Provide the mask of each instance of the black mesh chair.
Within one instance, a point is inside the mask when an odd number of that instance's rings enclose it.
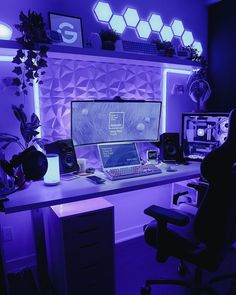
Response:
[[[219,147],[208,154],[201,163],[201,173],[208,183],[208,188],[195,216],[189,216],[176,210],[159,207],[154,205],[144,210],[144,213],[154,218],[152,222],[144,227],[144,235],[146,243],[157,250],[156,259],[160,262],[165,262],[171,256],[178,258],[182,261],[191,262],[195,267],[195,272],[192,281],[182,280],[147,280],[145,286],[141,288],[141,294],[146,295],[151,294],[151,285],[166,284],[178,285],[186,287],[190,289],[190,294],[218,294],[214,287],[214,283],[230,278],[236,278],[236,274],[225,274],[221,276],[210,279],[208,282],[203,284],[202,275],[203,270],[210,272],[215,272],[219,267],[225,258],[226,254],[231,250],[232,243],[235,239],[234,235],[236,224],[236,171],[235,167],[236,159],[236,108],[230,112],[229,119],[229,129],[226,141]]]

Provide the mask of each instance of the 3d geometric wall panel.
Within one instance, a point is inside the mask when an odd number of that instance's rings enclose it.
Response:
[[[129,100],[141,99],[150,100],[161,100],[161,69],[156,67],[147,66],[127,65],[100,62],[96,62],[62,59],[48,59],[48,67],[44,78],[44,82],[40,87],[40,107],[42,130],[42,136],[52,141],[61,139],[70,138],[70,104],[72,100],[92,99],[97,100],[112,99],[117,95]],[[89,160],[90,164],[96,167],[98,159],[97,148],[93,146],[79,148],[81,157],[85,157]]]
[[[124,32],[126,27],[130,28],[135,30],[137,35],[140,39],[146,40],[150,37],[151,33],[160,33],[161,41],[172,41],[173,37],[177,37],[182,45],[187,46],[191,46],[194,41],[195,47],[192,48],[198,49],[198,54],[201,55],[203,50],[200,42],[194,39],[191,31],[185,29],[182,21],[180,20],[174,19],[170,25],[166,23],[164,26],[161,16],[158,14],[153,13],[148,20],[140,19],[138,12],[136,9],[128,7],[122,14],[118,14],[112,11],[112,9],[109,3],[101,1],[98,1],[95,5],[93,10],[97,21],[105,23],[111,28],[121,35]],[[112,15],[116,16],[117,21],[111,17]],[[120,17],[118,20],[118,15]]]
[[[112,99],[118,95],[125,99],[133,100],[137,99],[154,100],[161,100],[161,69],[156,67],[135,65],[127,65],[111,63],[82,61],[77,60],[59,59],[48,59],[48,67],[44,78],[44,82],[40,87],[40,105],[42,129],[42,136],[53,140],[62,139],[70,137],[70,101],[75,100],[92,99],[97,100]]]

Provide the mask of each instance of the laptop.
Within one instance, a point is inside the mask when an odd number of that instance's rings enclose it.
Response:
[[[99,144],[98,147],[103,171],[105,172],[110,170],[113,168],[122,168],[134,166],[141,165],[140,157],[135,143],[131,142],[119,143]]]

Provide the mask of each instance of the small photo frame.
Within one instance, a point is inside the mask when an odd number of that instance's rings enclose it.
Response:
[[[52,31],[56,31],[61,34],[63,42],[59,43],[60,44],[64,46],[77,47],[83,47],[83,37],[82,24],[82,20],[80,17],[70,16],[60,14],[51,12],[48,13],[49,19],[49,24],[50,28]]]

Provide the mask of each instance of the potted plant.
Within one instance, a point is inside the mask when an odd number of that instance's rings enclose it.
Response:
[[[17,77],[13,79],[12,84],[20,88],[15,92],[18,97],[23,91],[23,94],[27,94],[27,84],[33,87],[33,80],[42,85],[41,75],[42,77],[45,73],[45,67],[47,67],[47,52],[49,48],[44,44],[49,44],[50,40],[47,36],[45,26],[42,15],[30,10],[25,14],[21,11],[19,18],[21,23],[15,25],[16,29],[21,32],[22,36],[16,39],[18,43],[23,49],[18,49],[16,54],[12,62],[16,65],[13,70]]]
[[[158,51],[159,55],[169,57],[173,57],[175,54],[175,49],[171,42],[167,41],[162,41],[158,39],[154,40],[152,40],[152,43],[155,44]]]
[[[17,136],[7,133],[0,133],[0,153],[1,157],[0,162],[0,167],[5,173],[7,175],[14,179],[14,185],[20,186],[24,181],[24,174],[19,163],[19,158],[20,158],[18,154],[14,155],[13,156],[10,162],[5,160],[5,152],[8,146],[13,143],[17,144],[20,148],[21,152],[19,153],[21,154],[28,151],[27,150],[31,152],[35,150],[36,152],[35,144],[37,144],[42,148],[44,148],[44,144],[49,142],[47,140],[35,137],[40,133],[37,130],[40,125],[39,119],[35,113],[32,113],[29,122],[26,114],[24,111],[24,107],[22,104],[18,107],[12,104],[12,109],[14,114],[16,118],[20,123],[20,132],[22,136],[24,142]]]
[[[114,31],[115,30],[109,29],[105,29],[107,30],[101,30],[99,34],[102,42],[102,49],[109,50],[115,50],[115,45],[116,41],[120,39],[120,38],[119,34]]]

